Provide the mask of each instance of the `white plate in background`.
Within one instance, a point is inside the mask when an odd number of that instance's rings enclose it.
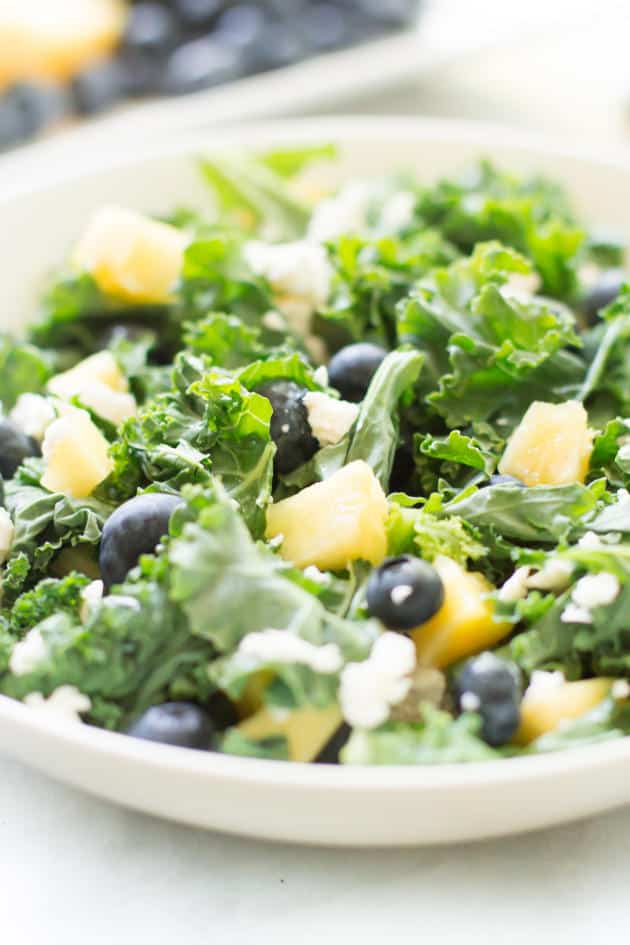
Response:
[[[530,830],[587,816],[630,802],[630,738],[555,754],[473,764],[417,767],[364,767],[309,765],[239,758],[158,745],[84,726],[59,722],[5,697],[0,697],[0,750],[56,778],[98,796],[149,813],[198,826],[262,838],[315,844],[392,846],[457,842]],[[92,210],[111,201],[144,211],[165,212],[178,204],[202,205],[209,198],[196,167],[195,156],[220,149],[265,148],[311,142],[336,142],[340,147],[339,177],[409,166],[426,180],[454,171],[483,154],[510,168],[536,170],[564,180],[582,213],[592,221],[629,231],[630,167],[622,161],[577,155],[544,140],[470,123],[376,118],[292,121],[254,125],[135,148],[132,157],[119,139],[109,153],[96,151],[77,168],[44,166],[16,192],[0,198],[0,222],[12,239],[6,243],[0,293],[0,328],[19,327],[33,310],[37,288],[44,273],[61,260]]]

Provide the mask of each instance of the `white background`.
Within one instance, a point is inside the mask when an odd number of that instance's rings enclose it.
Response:
[[[119,810],[60,786],[9,761],[0,760],[0,941],[9,945],[120,945],[150,943],[154,945],[267,945],[338,945],[401,945],[438,942],[442,945],[548,945],[622,945],[630,940],[628,897],[630,809],[583,823],[518,838],[446,849],[344,852],[275,846],[198,832]],[[547,26],[537,34],[513,34],[491,52],[469,52],[457,62],[435,68],[419,82],[354,102],[337,101],[336,110],[461,115],[547,130],[556,136],[604,149],[628,146],[630,9],[625,1],[550,3]],[[475,1],[444,0],[452,7],[451,27],[466,30],[466,19],[475,15]],[[479,0],[492,31],[492,0]],[[387,809],[374,814],[387,819]]]

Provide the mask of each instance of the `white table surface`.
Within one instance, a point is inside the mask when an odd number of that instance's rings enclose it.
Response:
[[[342,852],[275,846],[197,832],[110,807],[0,758],[0,941],[12,945],[144,945],[255,945],[373,945],[438,942],[442,945],[548,945],[618,945],[630,941],[627,877],[630,866],[630,808],[579,824],[522,837],[448,849]],[[627,42],[628,8],[624,2],[575,2],[579,18],[526,43],[511,42],[491,57],[477,54],[456,65],[441,67],[419,84],[354,104],[357,111],[466,115],[544,129],[607,147],[629,143],[624,99],[630,98],[630,70],[621,48]]]

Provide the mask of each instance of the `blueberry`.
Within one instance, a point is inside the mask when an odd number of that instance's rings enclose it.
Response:
[[[118,508],[107,520],[103,529],[99,557],[101,576],[107,588],[123,581],[128,573],[137,563],[142,554],[152,553],[162,538],[168,534],[170,518],[177,507],[184,502],[179,496],[156,493],[148,493],[130,499]]]
[[[281,474],[288,474],[309,460],[319,448],[319,442],[313,437],[308,418],[308,413],[303,401],[307,391],[292,381],[281,379],[268,382],[257,388],[257,392],[269,400],[273,409],[270,425],[271,438],[277,447],[276,460],[277,471]]]
[[[77,112],[84,115],[95,114],[112,106],[121,98],[125,89],[126,76],[122,63],[117,60],[109,60],[100,62],[85,69],[74,77],[71,87],[73,100]]]
[[[32,438],[27,436],[9,420],[5,418],[0,418],[0,475],[5,479],[11,479],[25,458],[40,455],[40,449],[38,443]]]
[[[173,6],[182,23],[191,29],[206,28],[210,27],[225,6],[225,0],[174,0]]]
[[[369,614],[379,619],[391,630],[408,631],[427,621],[437,613],[444,601],[444,587],[441,579],[436,570],[427,562],[409,555],[403,555],[388,559],[371,573],[367,586],[366,596]]]
[[[597,320],[598,313],[616,299],[624,282],[630,281],[630,276],[619,268],[612,268],[603,271],[595,282],[591,285],[582,299],[581,306],[588,322],[592,324]]]
[[[510,475],[504,474],[494,474],[488,479],[487,486],[509,485],[521,488],[525,488],[525,484],[520,480]]]
[[[301,33],[310,52],[316,53],[328,51],[342,46],[349,41],[349,22],[343,11],[338,5],[328,2],[319,2],[311,5],[306,9],[300,18]]]
[[[356,4],[359,11],[380,24],[391,27],[403,27],[414,20],[419,5],[417,0],[356,0]]]
[[[259,44],[256,50],[251,65],[261,70],[271,70],[288,66],[304,58],[307,51],[304,42],[295,29],[287,22],[270,22],[265,27],[260,36]]]
[[[162,88],[166,94],[177,95],[198,91],[229,81],[237,77],[240,71],[240,60],[233,50],[221,45],[210,37],[204,37],[183,44],[173,51],[167,62]]]
[[[154,53],[158,53],[166,49],[174,41],[177,31],[176,19],[170,9],[162,4],[154,2],[142,2],[136,4],[131,8],[123,39],[124,45],[130,49],[136,49]]]
[[[261,33],[265,26],[266,20],[265,14],[259,6],[254,4],[240,4],[226,10],[217,21],[217,40],[235,49],[247,49],[260,40]]]
[[[19,144],[28,137],[23,115],[18,103],[9,95],[5,95],[0,100],[0,151],[13,147]]]
[[[377,345],[366,342],[361,342],[346,346],[337,352],[332,358],[328,366],[328,371],[330,384],[339,391],[344,399],[353,402],[360,402],[364,397],[373,377],[386,355],[386,350]]]
[[[519,705],[521,696],[518,671],[515,665],[502,659],[491,652],[486,652],[467,661],[456,681],[456,700],[461,711],[477,711],[482,719],[482,737],[490,746],[499,746],[508,742],[518,727],[520,719]]]
[[[194,703],[182,702],[172,702],[153,706],[147,710],[131,724],[127,731],[130,736],[154,742],[182,747],[205,750],[210,748],[214,731],[214,727],[208,713]]]
[[[148,95],[157,92],[161,86],[164,68],[162,58],[150,52],[140,49],[122,49],[119,55],[119,60],[124,76],[124,95],[131,97],[136,97]]]
[[[20,113],[25,136],[29,137],[35,135],[47,126],[60,119],[66,111],[68,106],[67,96],[59,86],[47,83],[24,82],[13,85],[7,96],[12,99]]]

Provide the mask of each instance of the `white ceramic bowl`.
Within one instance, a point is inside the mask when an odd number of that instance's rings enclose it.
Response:
[[[453,842],[523,831],[590,815],[630,801],[630,738],[558,754],[461,766],[368,768],[301,765],[236,758],[161,746],[78,725],[60,723],[0,696],[0,749],[56,778],[110,800],[147,812],[198,826],[265,838],[318,844],[387,846]],[[63,166],[42,168],[40,179],[24,181],[20,190],[0,197],[0,218],[5,239],[0,295],[0,327],[19,328],[31,314],[41,277],[60,260],[92,210],[109,201],[146,211],[163,212],[183,204],[204,204],[209,199],[195,167],[195,155],[221,148],[258,148],[309,141],[335,141],[340,147],[339,176],[411,166],[426,180],[452,171],[483,154],[514,169],[540,170],[564,181],[586,219],[630,232],[630,167],[621,160],[577,156],[565,147],[479,125],[410,120],[342,119],[283,123],[209,133],[204,138],[176,140],[142,153],[124,151],[124,142],[114,142],[113,154],[66,154]]]

